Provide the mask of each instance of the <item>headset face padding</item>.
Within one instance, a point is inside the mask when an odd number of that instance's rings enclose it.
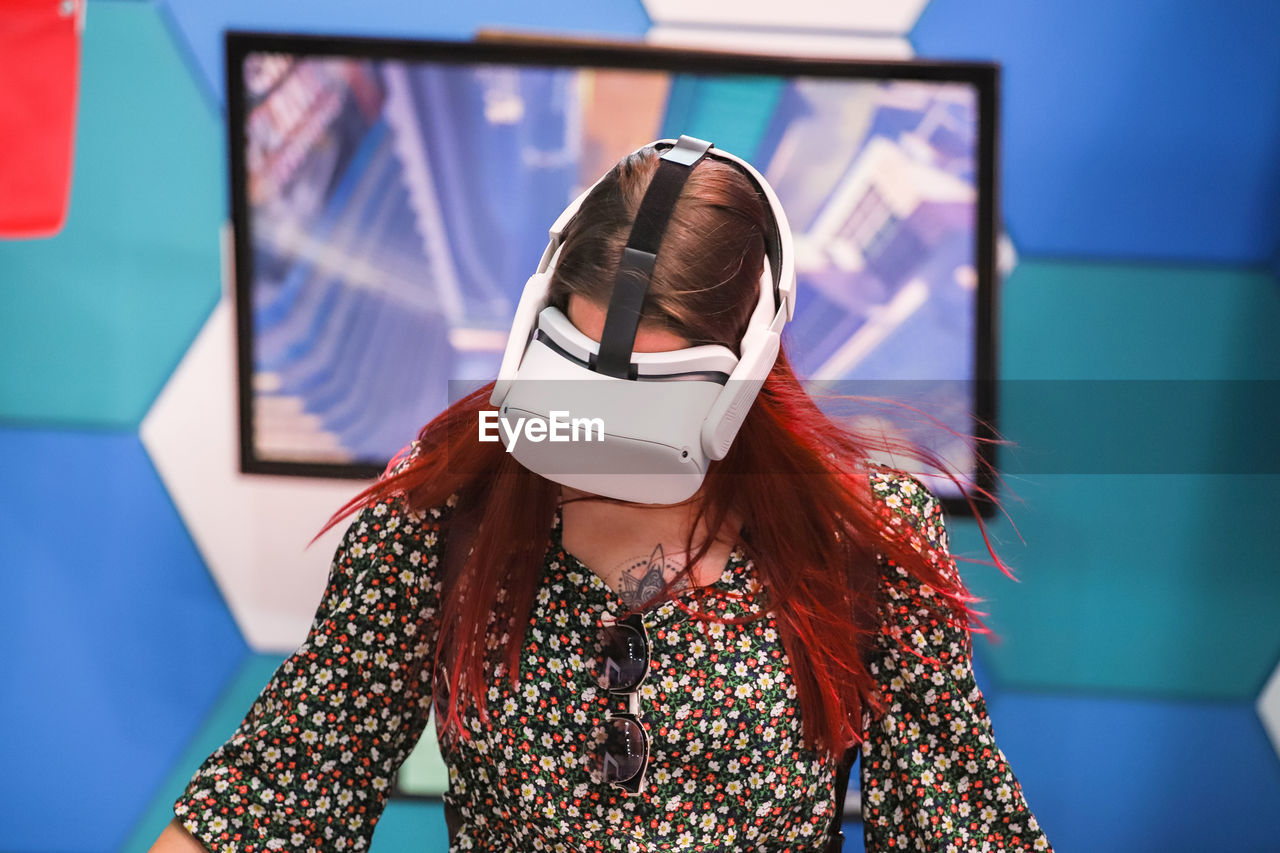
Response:
[[[550,479],[592,493],[640,503],[677,503],[695,494],[711,461],[723,459],[776,359],[783,327],[795,311],[795,279],[790,228],[775,193],[759,172],[745,162],[702,141],[683,137],[678,141],[660,140],[647,146],[667,151],[663,156],[692,170],[703,156],[730,163],[743,172],[766,203],[771,219],[758,298],[737,353],[724,346],[702,345],[661,353],[631,353],[619,376],[602,370],[602,352],[612,333],[608,321],[600,343],[580,332],[560,310],[547,304],[548,287],[555,273],[564,229],[599,182],[580,195],[556,220],[538,268],[525,284],[490,402],[498,408],[499,438],[522,465]],[[539,421],[552,426],[565,422],[600,425],[590,432],[562,429],[572,440],[539,439],[524,427]]]
[[[631,361],[639,380],[700,378],[721,383],[726,382],[739,362],[738,356],[731,350],[721,345],[703,345],[673,351],[632,353]],[[549,347],[559,350],[561,355],[589,368],[596,362],[600,344],[581,332],[558,308],[548,306],[540,313],[535,336],[545,338]]]

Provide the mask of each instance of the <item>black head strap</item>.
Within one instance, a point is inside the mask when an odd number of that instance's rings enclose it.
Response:
[[[682,135],[674,146],[661,156],[659,166],[641,202],[616,275],[595,367],[596,372],[618,378],[630,378],[632,352],[644,302],[660,245],[675,204],[691,171],[707,154],[713,143]]]

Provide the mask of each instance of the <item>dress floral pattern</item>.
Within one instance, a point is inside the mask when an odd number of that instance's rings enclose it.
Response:
[[[871,665],[887,704],[879,719],[864,718],[864,738],[860,759],[862,810],[867,851],[1052,850],[1002,752],[996,744],[986,707],[972,670],[972,636],[964,625],[937,616],[929,606],[936,593],[889,561],[881,581],[885,596],[879,657]],[[885,529],[903,535],[948,577],[958,577],[939,501],[916,479],[881,469],[872,476],[873,493],[877,496]]]
[[[641,796],[627,796],[602,782],[595,764],[608,712],[626,710],[626,700],[597,687],[602,617],[627,612],[616,593],[563,547],[557,512],[522,652],[517,684],[504,676],[488,689],[489,726],[468,718],[471,737],[441,742],[452,788],[446,798],[465,819],[451,851],[821,851],[827,843],[834,805],[834,761],[805,748],[791,671],[771,614],[741,626],[693,620],[674,602],[665,602],[642,616],[651,641],[650,673],[640,689],[641,718],[651,740],[647,785]],[[417,674],[432,656],[440,601],[440,526],[453,502],[425,513],[410,513],[396,500],[366,508],[345,533],[311,629],[302,646],[280,666],[232,737],[202,763],[173,807],[177,817],[211,852],[366,850],[398,769],[427,724],[433,693]],[[874,666],[888,709],[878,718],[864,717],[865,740],[860,758],[867,851],[1050,850],[995,739],[981,695],[973,680],[969,631],[934,618],[926,600],[934,593],[888,562],[883,572],[884,626]],[[921,551],[954,572],[939,503],[916,479],[879,467],[871,475],[886,531],[903,531]],[[760,612],[760,586],[740,546],[733,551],[713,598],[685,598],[684,605],[731,616]]]

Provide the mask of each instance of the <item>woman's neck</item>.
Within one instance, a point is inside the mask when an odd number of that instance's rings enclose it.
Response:
[[[741,529],[741,521],[732,512],[702,560],[695,564],[687,578],[682,575],[688,559],[706,544],[708,519],[700,519],[692,538],[692,554],[684,549],[700,505],[696,502],[677,505],[632,504],[605,500],[591,500],[595,495],[562,486],[562,539],[566,550],[589,567],[617,592],[628,605],[637,606],[659,590],[663,582],[675,583],[674,589],[689,585],[702,586],[714,583],[721,575]]]
[[[624,502],[601,498],[597,495],[567,486],[560,485],[560,501],[562,505],[570,503],[574,505],[574,514],[581,518],[589,518],[594,522],[605,527],[618,526],[630,527],[641,522],[652,529],[668,530],[678,528],[681,533],[685,532],[698,512],[700,505],[696,500],[688,503],[666,505]]]

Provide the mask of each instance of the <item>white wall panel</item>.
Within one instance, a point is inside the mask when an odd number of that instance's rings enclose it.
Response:
[[[290,651],[303,640],[325,586],[330,562],[343,526],[331,531],[309,548],[305,546],[333,511],[365,485],[361,482],[241,474],[238,469],[238,450],[233,309],[225,294],[143,421],[140,432],[144,444],[249,645],[258,652]]]
[[[928,0],[793,0],[783,3],[758,0],[643,0],[644,8],[655,25],[683,24],[716,25],[744,28],[756,27],[781,29],[790,28],[821,30],[840,30],[870,34],[903,35],[912,28]]]
[[[742,29],[729,27],[697,27],[657,24],[646,35],[648,42],[672,46],[735,50],[797,56],[880,59],[907,59],[913,56],[912,45],[904,38],[893,36],[874,36],[811,32],[779,29],[769,30]]]
[[[1257,711],[1271,740],[1273,748],[1280,754],[1280,664],[1278,664],[1261,693],[1256,704]]]

